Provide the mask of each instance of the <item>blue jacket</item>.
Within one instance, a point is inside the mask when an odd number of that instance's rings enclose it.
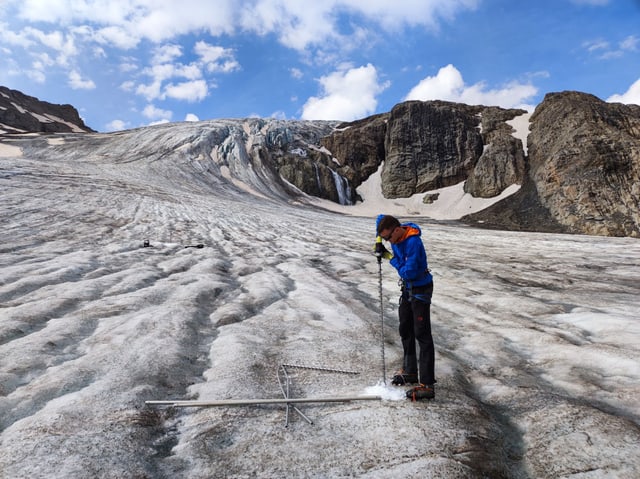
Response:
[[[423,286],[431,283],[433,280],[432,276],[428,269],[427,255],[421,237],[421,230],[419,226],[413,223],[403,223],[402,226],[406,228],[405,236],[397,243],[392,245],[393,258],[390,260],[390,264],[397,270],[399,275],[408,288]]]

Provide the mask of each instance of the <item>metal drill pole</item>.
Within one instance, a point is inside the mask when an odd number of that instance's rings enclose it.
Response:
[[[379,285],[380,307],[381,336],[381,344],[382,366],[382,382],[386,387],[386,372],[385,349],[384,320],[384,303],[383,299],[382,278],[382,265],[381,256],[378,256],[378,267]]]
[[[317,366],[312,366],[293,364],[283,364],[282,366],[290,368],[296,368],[312,370],[327,372],[357,375],[361,373],[359,371],[349,370],[337,369],[325,367]]]
[[[240,399],[234,399],[213,401],[187,400],[151,400],[145,401],[145,405],[162,405],[176,407],[210,407],[233,406],[243,406],[273,404],[279,404],[320,403],[382,400],[382,396],[369,395],[371,396],[322,397],[312,398],[253,399],[244,400]]]

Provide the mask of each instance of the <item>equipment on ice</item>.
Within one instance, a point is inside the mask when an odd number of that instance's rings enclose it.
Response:
[[[213,407],[236,406],[246,406],[272,404],[286,404],[285,417],[285,427],[289,426],[289,413],[290,407],[307,422],[313,424],[312,420],[303,413],[295,404],[308,403],[320,403],[343,402],[374,400],[382,400],[381,396],[374,395],[322,397],[292,398],[290,389],[291,379],[286,368],[294,368],[324,372],[356,375],[360,372],[349,370],[337,369],[319,366],[311,366],[295,364],[281,364],[278,369],[277,375],[280,388],[283,394],[284,398],[250,399],[200,400],[151,400],[145,401],[145,405],[156,406],[187,407]]]

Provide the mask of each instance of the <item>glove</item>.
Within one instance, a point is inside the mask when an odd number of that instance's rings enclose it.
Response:
[[[382,242],[382,239],[379,235],[376,240],[374,247],[375,256],[383,258],[387,260],[391,260],[393,258],[393,254],[389,251],[386,248]]]

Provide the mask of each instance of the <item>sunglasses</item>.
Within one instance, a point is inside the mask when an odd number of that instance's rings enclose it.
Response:
[[[383,240],[387,241],[391,241],[390,240],[395,231],[397,227],[394,227],[389,233],[387,236],[381,236]]]

